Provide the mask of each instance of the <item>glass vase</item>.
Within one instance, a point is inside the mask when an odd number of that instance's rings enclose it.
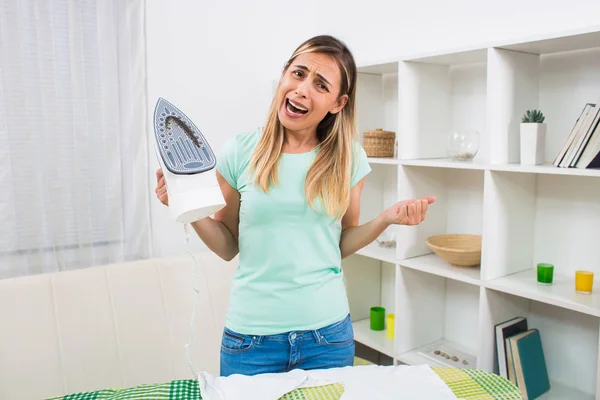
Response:
[[[449,135],[448,148],[449,157],[454,161],[471,161],[475,156],[479,150],[480,143],[479,132],[475,130],[452,130]]]

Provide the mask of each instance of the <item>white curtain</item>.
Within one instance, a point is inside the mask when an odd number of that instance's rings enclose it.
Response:
[[[149,183],[146,124],[144,0],[46,0],[0,0],[0,279],[4,278],[74,269],[119,261],[146,258],[150,253],[149,201],[153,191]]]

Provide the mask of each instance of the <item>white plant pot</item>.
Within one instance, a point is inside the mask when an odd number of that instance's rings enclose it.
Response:
[[[544,163],[545,149],[546,123],[520,123],[520,163],[524,165],[539,165]]]

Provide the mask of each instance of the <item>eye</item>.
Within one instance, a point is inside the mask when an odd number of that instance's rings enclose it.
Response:
[[[293,74],[294,75],[298,77],[302,77],[303,75],[303,71],[299,70],[296,70],[292,72]]]
[[[317,82],[317,86],[320,87],[318,88],[325,91],[329,91],[327,87],[324,83],[319,82],[318,84]]]

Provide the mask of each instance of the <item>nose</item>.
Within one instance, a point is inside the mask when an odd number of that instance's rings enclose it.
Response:
[[[305,98],[308,98],[309,94],[309,85],[310,83],[308,79],[302,80],[304,81],[299,82],[296,88],[295,92],[297,96]]]

